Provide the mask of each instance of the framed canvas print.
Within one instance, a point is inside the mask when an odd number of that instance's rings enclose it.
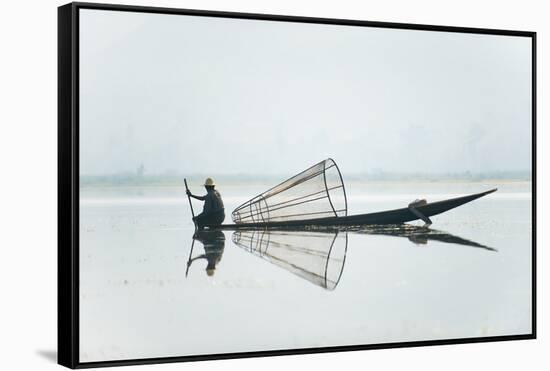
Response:
[[[453,27],[82,3],[70,3],[59,8],[59,179],[58,314],[59,363],[72,368],[229,358],[535,338],[536,108],[535,32]]]

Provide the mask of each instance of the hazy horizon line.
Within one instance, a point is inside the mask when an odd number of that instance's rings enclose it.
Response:
[[[217,175],[197,174],[143,174],[127,172],[114,174],[98,175],[80,175],[80,186],[102,186],[155,185],[169,185],[182,184],[185,178],[191,183],[202,182],[209,176],[214,178],[217,182],[234,183],[243,181],[252,182],[267,181],[277,183],[284,181],[294,174],[271,174],[253,175],[244,173],[240,174],[221,174]],[[496,171],[474,172],[469,171],[459,172],[392,172],[380,171],[361,173],[353,173],[343,176],[344,182],[355,181],[476,181],[498,180],[519,181],[532,181],[532,173],[529,169],[521,171]]]
[[[147,173],[140,173],[137,171],[121,171],[121,172],[86,174],[80,174],[80,177],[110,177],[129,176],[152,177],[203,177],[214,176],[227,178],[236,177],[256,177],[261,178],[270,177],[291,176],[296,174],[287,172],[273,173],[255,173],[241,172],[223,173],[223,172],[212,174],[213,173],[199,172],[185,173],[177,171],[170,171]],[[342,176],[351,177],[359,177],[383,175],[426,175],[439,176],[471,174],[473,175],[506,174],[531,174],[533,170],[529,169],[499,170],[477,171],[468,170],[456,171],[398,171],[375,169],[361,172],[347,172]]]

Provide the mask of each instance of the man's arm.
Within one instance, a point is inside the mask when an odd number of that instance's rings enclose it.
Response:
[[[192,197],[198,200],[204,201],[206,198],[206,196],[199,196],[193,195],[188,189],[187,192],[186,192],[188,196]]]

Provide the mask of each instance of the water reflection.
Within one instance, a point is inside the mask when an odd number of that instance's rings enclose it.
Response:
[[[265,230],[243,230],[234,232],[232,238],[235,245],[310,282],[329,290],[334,290],[338,284],[343,271],[348,242],[348,236],[346,231],[313,231]]]
[[[348,231],[359,234],[380,235],[391,236],[407,238],[408,240],[417,245],[426,245],[430,240],[435,241],[452,244],[474,247],[496,252],[496,249],[481,244],[446,232],[430,228],[405,224],[401,224],[399,225],[389,225],[367,226],[349,227],[345,229]]]
[[[343,272],[348,245],[348,235],[353,234],[379,235],[406,238],[415,245],[426,245],[430,241],[466,246],[492,251],[498,250],[473,241],[435,229],[410,225],[384,225],[382,226],[363,226],[339,228],[328,227],[324,228],[294,229],[286,229],[278,230],[268,229],[238,230],[233,233],[232,238],[234,244],[250,253],[314,284],[328,290],[333,290],[337,287]],[[219,230],[204,230],[195,232],[187,265],[186,277],[193,262],[202,259],[207,261],[206,272],[208,276],[212,276],[222,257],[225,245],[225,234]],[[196,256],[195,245],[196,240],[203,245],[204,253]]]
[[[189,257],[187,264],[186,277],[189,273],[189,269],[193,262],[197,260],[203,259],[207,261],[206,272],[208,276],[213,276],[215,272],[216,267],[221,260],[225,246],[225,236],[223,232],[219,230],[202,230],[194,232],[193,240]],[[204,254],[193,257],[193,252],[195,244],[195,241],[199,241],[203,246],[204,250]]]

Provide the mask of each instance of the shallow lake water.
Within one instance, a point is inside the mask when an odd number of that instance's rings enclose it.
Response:
[[[226,231],[195,236],[188,201],[183,187],[91,187],[80,189],[80,362],[364,344],[524,334],[531,333],[531,182],[351,182],[347,184],[349,215],[403,207],[418,197],[434,201],[499,187],[498,192],[432,218],[433,224],[429,230],[420,228],[421,222],[411,222],[408,226],[329,231],[255,233]],[[241,203],[268,188],[269,184],[254,183],[219,186],[226,208],[226,223],[230,222],[230,211]],[[202,209],[202,202],[193,201],[196,214]],[[197,186],[192,192],[202,193]]]

